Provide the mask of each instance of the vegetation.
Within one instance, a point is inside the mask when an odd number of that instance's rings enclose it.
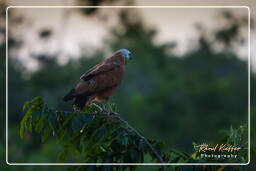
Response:
[[[141,139],[139,135],[114,116],[96,115],[98,111],[93,106],[89,106],[81,113],[72,110],[71,105],[62,102],[63,95],[76,83],[79,76],[106,56],[105,48],[112,51],[125,47],[133,52],[134,60],[126,66],[126,72],[123,82],[111,100],[115,102],[118,109],[118,114],[146,138],[163,158],[165,162],[177,163],[188,162],[208,162],[199,158],[197,151],[197,145],[205,142],[213,145],[218,143],[238,144],[247,147],[247,126],[248,100],[247,63],[236,53],[232,42],[243,42],[235,48],[239,48],[244,45],[244,41],[240,41],[240,31],[246,24],[242,18],[236,18],[232,15],[223,15],[230,26],[202,32],[202,28],[198,30],[199,35],[198,40],[192,41],[199,46],[179,56],[174,54],[176,42],[172,42],[159,45],[154,43],[157,33],[155,29],[146,26],[136,12],[132,12],[124,10],[120,12],[118,25],[110,30],[109,36],[105,41],[105,47],[96,50],[92,55],[84,51],[78,59],[72,59],[65,65],[57,63],[58,56],[49,56],[45,53],[34,57],[40,64],[38,70],[31,72],[16,59],[15,53],[10,53],[8,61],[8,90],[9,96],[8,107],[8,122],[9,162],[51,163],[56,162],[80,162],[105,161],[109,160],[121,162],[128,160],[132,162],[158,162],[157,158],[148,147],[141,148]],[[0,87],[1,94],[0,103],[0,119],[5,122],[5,42],[0,47]],[[166,170],[216,170],[220,168],[227,170],[245,170],[244,166],[176,166],[166,168]],[[256,122],[255,117],[256,102],[253,98],[255,94],[255,73],[251,73],[251,107],[252,123]],[[64,166],[22,166],[18,170],[63,170],[68,168]],[[103,148],[114,143],[122,148],[125,155],[119,158],[108,157],[104,154],[113,154],[112,148]],[[10,51],[18,50],[23,44],[10,33],[8,46]],[[0,155],[4,162],[5,154],[5,133],[4,124],[1,124]],[[162,169],[158,166],[147,166],[139,167],[135,166],[130,168],[144,171]],[[242,149],[239,160],[241,162],[247,162],[247,148]],[[126,167],[89,166],[93,169],[121,169]],[[255,161],[255,137],[252,137],[251,156]],[[37,98],[26,104],[22,113],[23,103],[39,95],[43,99]],[[215,43],[222,44],[223,48],[217,51],[213,48]],[[16,170],[16,167],[0,166],[5,170]],[[90,168],[84,166],[77,168],[70,167],[70,170],[78,169],[85,170]],[[52,31],[44,41],[51,40],[53,33]],[[88,143],[94,143],[94,148],[88,148]],[[106,138],[117,137],[118,142]],[[97,15],[95,11],[89,16]],[[80,142],[81,138],[85,138],[85,141]],[[22,120],[21,128],[18,126]],[[86,133],[93,136],[87,137]],[[251,170],[255,169],[251,165]]]
[[[247,163],[248,150],[247,131],[247,126],[242,126],[236,130],[231,127],[231,130],[224,133],[228,134],[217,143],[221,143],[236,146],[242,145],[242,151],[232,153],[243,157],[222,159],[215,158],[211,159],[202,159],[198,150],[198,146],[194,143],[195,153],[190,155],[186,153],[173,150],[167,151],[161,143],[151,140],[149,141],[141,135],[116,113],[107,113],[108,108],[102,112],[94,105],[88,105],[81,111],[75,111],[70,112],[53,110],[48,108],[47,104],[39,97],[35,97],[32,101],[26,102],[23,106],[23,110],[26,112],[21,122],[20,133],[21,138],[24,138],[24,134],[32,134],[33,132],[40,134],[42,144],[51,137],[55,137],[55,141],[62,145],[59,155],[59,162],[66,162],[93,163],[142,163],[146,162],[155,163],[179,163],[222,162],[240,162]],[[133,165],[124,165],[118,168],[110,165],[104,166],[89,166],[93,171],[102,168],[109,170],[123,170],[128,169],[133,170],[139,166]],[[81,170],[85,169],[85,167],[79,167],[75,169]],[[164,169],[164,167],[160,167],[159,169]]]
[[[41,139],[43,143],[51,135],[53,135],[59,143],[63,144],[63,149],[60,153],[59,158],[60,162],[65,162],[69,156],[78,157],[81,161],[79,162],[94,163],[140,163],[144,162],[144,154],[148,154],[155,160],[159,160],[163,163],[163,160],[155,148],[152,147],[151,143],[154,143],[154,146],[158,147],[159,143],[153,142],[150,143],[127,123],[121,118],[115,114],[111,114],[100,112],[99,108],[93,105],[89,105],[81,111],[65,112],[67,111],[57,111],[48,109],[47,105],[43,102],[41,98],[37,97],[30,102],[27,102],[22,108],[27,111],[21,122],[20,133],[21,138],[24,138],[25,129],[32,134],[33,129],[37,133],[41,133]]]

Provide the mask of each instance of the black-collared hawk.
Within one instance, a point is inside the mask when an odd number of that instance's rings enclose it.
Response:
[[[79,110],[83,109],[85,105],[94,101],[101,101],[108,100],[109,98],[114,92],[117,87],[121,82],[125,69],[125,65],[127,61],[133,59],[130,51],[126,49],[120,49],[112,56],[106,59],[100,63],[96,65],[83,74],[80,78],[80,80],[76,86],[64,97],[64,101],[68,101],[75,98],[74,103]]]

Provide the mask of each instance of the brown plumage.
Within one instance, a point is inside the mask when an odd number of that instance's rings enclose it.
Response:
[[[117,51],[113,56],[96,65],[90,69],[80,77],[80,80],[76,86],[64,97],[64,101],[73,100],[71,99],[75,98],[74,104],[81,110],[85,105],[93,101],[100,101],[107,100],[113,93],[116,88],[121,82],[125,69],[125,65],[126,61],[131,59],[131,54],[127,49],[122,49]]]

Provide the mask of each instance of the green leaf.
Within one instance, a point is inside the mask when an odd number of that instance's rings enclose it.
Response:
[[[32,108],[30,108],[25,114],[21,122],[20,127],[20,137],[23,138],[24,136],[25,128],[27,127],[27,123],[28,119],[31,119],[31,116],[34,109]]]
[[[84,124],[88,124],[92,122],[94,118],[94,115],[92,114],[84,114],[80,115],[80,116]]]
[[[103,152],[107,152],[105,148],[102,146],[100,146],[100,150]]]
[[[23,110],[26,110],[27,108],[27,111],[24,116],[20,124],[20,137],[22,138],[24,137],[25,129],[26,127],[27,129],[27,125],[26,125],[28,120],[32,118],[31,117],[33,113],[34,112],[38,110],[41,110],[43,107],[43,100],[39,97],[35,97],[32,101],[28,102],[25,103],[23,107]],[[29,125],[29,131],[31,127],[29,124],[28,127]]]
[[[65,162],[67,158],[68,152],[68,151],[69,150],[65,149],[59,154],[59,158],[58,156],[60,162]]]
[[[148,145],[146,144],[145,140],[141,138],[139,142],[139,148],[143,151],[147,150],[148,149]]]
[[[47,115],[45,113],[39,120],[36,124],[35,127],[35,131],[36,133],[40,133],[45,125],[48,123],[46,123],[46,119]]]
[[[35,121],[39,120],[42,114],[43,114],[42,110],[35,110],[37,111],[33,111],[32,116],[32,120]]]
[[[73,118],[72,121],[72,129],[74,132],[81,129],[83,125],[83,120],[82,122],[81,117],[77,116]]]
[[[44,130],[44,132],[41,138],[41,142],[44,143],[47,139],[48,138],[50,133],[51,133],[51,128],[48,126],[46,126]]]
[[[71,144],[69,147],[69,149],[71,153],[74,157],[78,157],[80,154],[75,144]]]
[[[124,138],[123,139],[122,144],[127,145],[128,143],[128,138],[126,137]]]
[[[92,122],[94,117],[92,114],[80,114],[76,116],[72,119],[72,129],[75,133],[75,131],[80,130],[88,124]]]
[[[71,119],[72,121],[72,118],[76,115],[74,114],[69,114],[65,119],[63,125],[62,123],[62,128],[66,126],[70,121]]]
[[[100,139],[98,138],[103,137],[104,132],[106,128],[106,125],[104,124],[97,130],[96,130],[92,136],[95,140]]]
[[[23,139],[25,131],[25,127],[24,123],[21,122],[20,131],[20,137]]]
[[[61,142],[65,136],[67,131],[67,128],[64,128],[60,130],[57,132],[57,138],[59,142]]]
[[[31,102],[32,104],[41,105],[44,103],[41,97],[37,96],[38,97],[33,98]]]
[[[57,117],[55,113],[49,113],[48,118],[49,123],[52,129],[55,131],[57,130]]]
[[[131,156],[132,162],[136,163],[137,162],[140,160],[140,155],[136,149],[132,149],[131,152]]]
[[[32,102],[30,101],[27,102],[26,101],[22,108],[23,112],[24,111],[29,107],[30,107],[30,106]]]
[[[30,133],[32,133],[32,119],[31,118],[27,120],[26,125],[27,128]]]

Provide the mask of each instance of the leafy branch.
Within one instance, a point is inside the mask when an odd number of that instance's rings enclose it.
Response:
[[[21,122],[20,133],[21,138],[23,138],[26,132],[31,133],[35,132],[41,135],[42,142],[45,142],[51,135],[57,139],[60,144],[63,144],[63,149],[59,155],[59,160],[63,162],[69,160],[75,160],[76,157],[84,162],[93,163],[118,163],[116,162],[125,163],[140,163],[144,162],[144,155],[149,155],[152,161],[164,162],[163,154],[159,153],[159,149],[160,143],[148,140],[140,134],[123,119],[118,114],[108,115],[100,112],[98,108],[93,105],[89,105],[81,111],[57,111],[48,108],[46,103],[38,96],[31,101],[24,104],[23,108],[25,114]]]
[[[145,142],[155,155],[160,162],[163,163],[164,163],[164,161],[162,157],[152,145],[147,139],[143,136],[135,129],[126,121],[123,119],[118,115],[116,115],[117,118],[125,124],[131,129]]]
[[[42,143],[51,138],[55,138],[62,147],[58,157],[60,162],[73,162],[96,163],[142,163],[149,162],[153,163],[157,162],[166,163],[186,163],[221,162],[246,162],[248,153],[247,148],[247,125],[235,129],[231,127],[229,131],[224,131],[225,135],[223,138],[212,144],[220,143],[224,143],[232,145],[240,145],[243,150],[238,154],[239,158],[232,160],[231,159],[225,160],[202,159],[196,147],[199,144],[193,143],[195,150],[193,154],[184,153],[173,149],[168,151],[165,150],[162,143],[147,139],[143,136],[126,121],[115,112],[111,115],[106,114],[93,105],[88,105],[81,111],[61,111],[49,109],[46,103],[39,97],[35,97],[32,101],[26,102],[22,108],[25,113],[20,126],[20,134],[21,138],[26,138],[25,134],[34,133],[40,134]],[[138,167],[133,165],[127,166],[119,166],[118,170],[123,170],[128,169],[132,170]],[[101,167],[107,169],[111,166],[98,166],[90,166],[93,170],[97,170]],[[222,168],[225,166],[209,166],[208,169],[212,170]],[[201,166],[193,166],[193,169],[200,169]],[[81,166],[77,169],[83,170],[83,166]],[[181,166],[176,166],[177,170],[181,168]]]

